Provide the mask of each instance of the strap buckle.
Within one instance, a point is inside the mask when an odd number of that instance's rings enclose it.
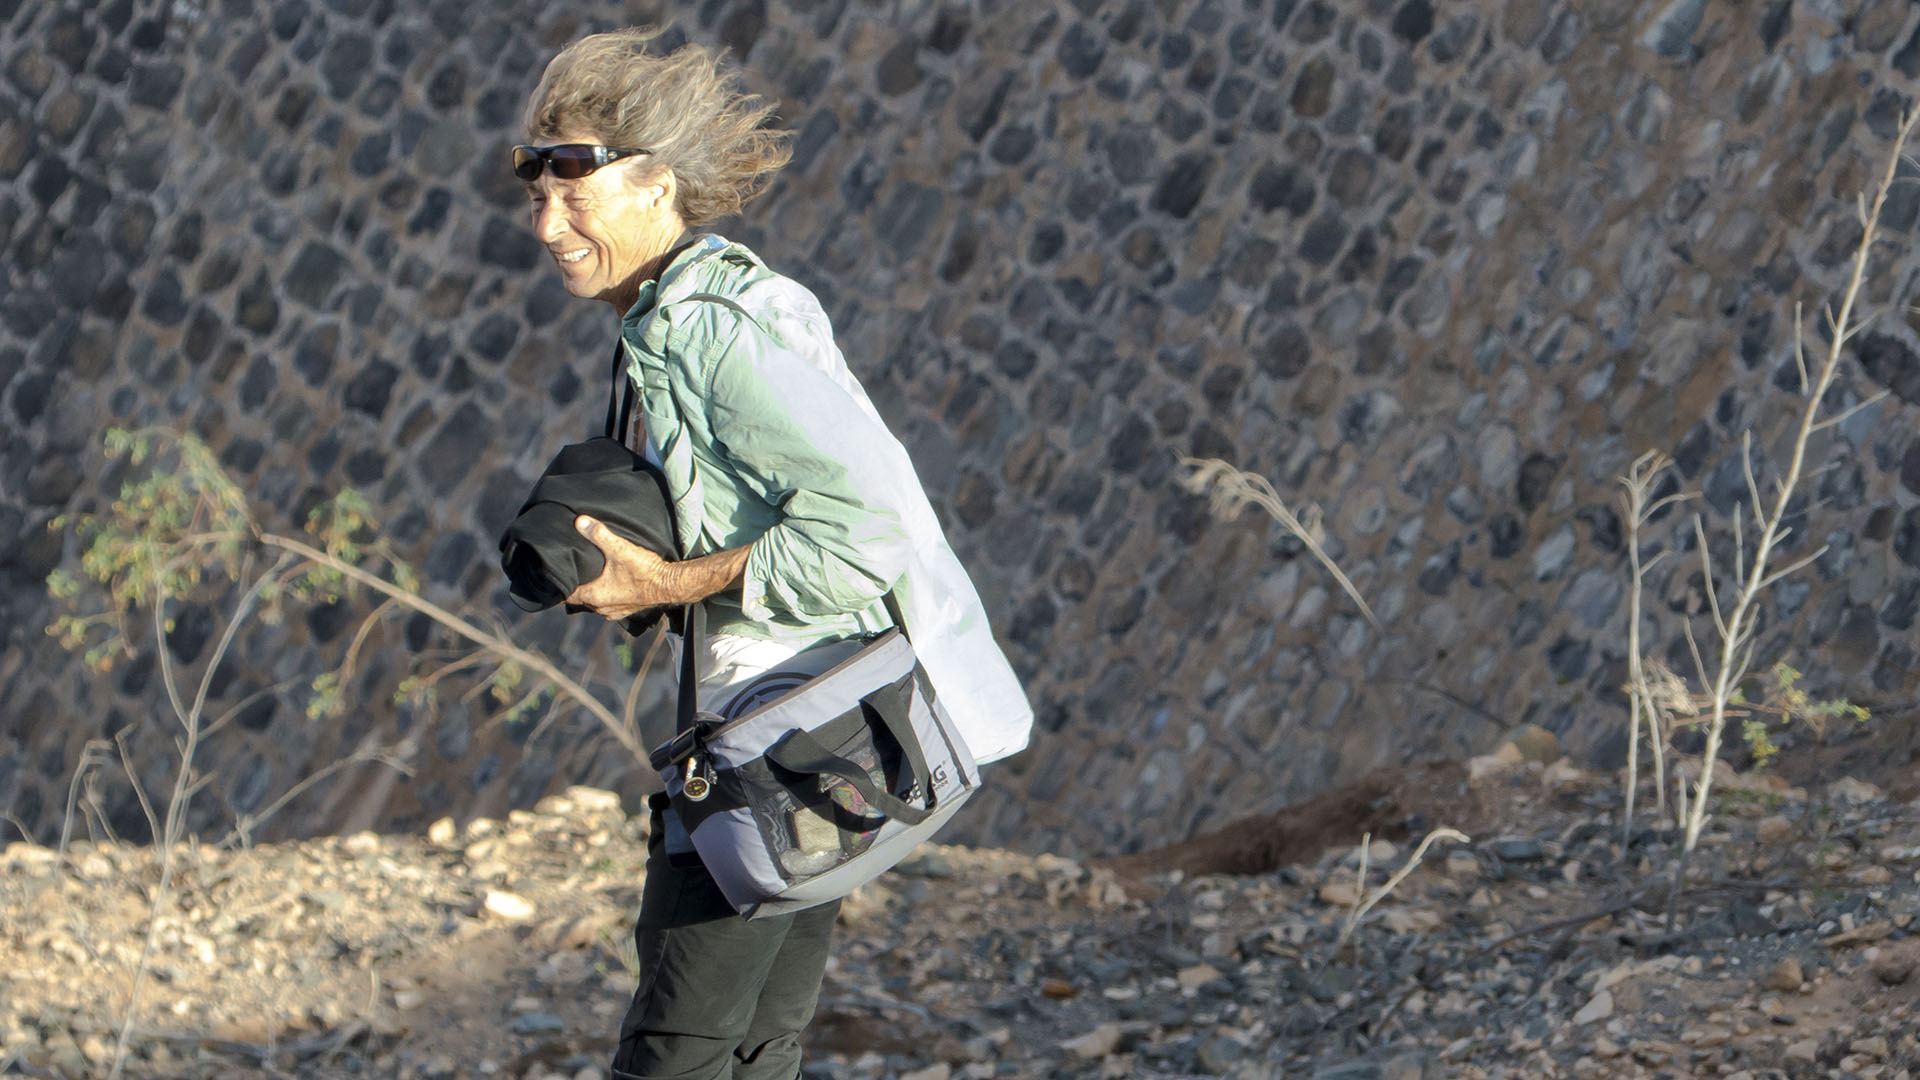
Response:
[[[692,726],[678,731],[666,742],[655,747],[649,754],[649,762],[656,772],[664,772],[668,767],[687,762],[701,754],[704,741],[723,721],[714,713],[702,711],[695,714]]]

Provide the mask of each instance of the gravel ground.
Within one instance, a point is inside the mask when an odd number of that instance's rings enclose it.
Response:
[[[810,1044],[807,1080],[950,1080],[992,1077],[1198,1077],[1408,1080],[1450,1077],[1917,1077],[1920,1065],[1920,806],[1895,804],[1868,785],[1843,779],[1812,799],[1777,782],[1727,788],[1668,933],[1661,875],[1678,839],[1671,831],[1641,830],[1622,853],[1613,780],[1507,757],[1472,762],[1473,820],[1419,822],[1462,826],[1473,842],[1439,845],[1341,942],[1358,891],[1358,841],[1262,874],[1186,875],[1176,851],[1087,866],[1053,856],[932,845],[850,900]],[[237,851],[179,850],[125,1071],[136,1077],[601,1077],[633,981],[630,932],[643,874],[646,826],[604,792],[576,788],[502,821],[440,822],[425,837],[363,834]],[[72,1077],[106,1074],[161,870],[151,849],[77,842],[66,854],[18,843],[0,853],[0,1074]],[[1368,889],[1406,865],[1410,838],[1371,844]],[[1248,825],[1247,844],[1273,850],[1272,838]]]

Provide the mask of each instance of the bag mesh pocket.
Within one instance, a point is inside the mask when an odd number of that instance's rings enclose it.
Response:
[[[794,773],[762,758],[745,764],[736,771],[741,796],[756,820],[772,861],[787,882],[794,883],[831,870],[866,850],[886,821],[849,782],[835,776]],[[909,771],[901,766],[905,756],[890,732],[865,707],[854,709],[812,732],[834,754],[861,768],[880,789],[908,799],[917,787]]]

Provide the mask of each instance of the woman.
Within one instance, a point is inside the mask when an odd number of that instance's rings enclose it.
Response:
[[[667,476],[682,550],[673,562],[626,542],[589,517],[575,523],[607,556],[607,568],[568,599],[612,620],[658,605],[704,604],[709,635],[699,691],[702,709],[737,713],[754,683],[792,686],[768,673],[816,674],[853,651],[862,637],[891,624],[885,600],[894,599],[934,688],[982,764],[1023,748],[1032,716],[964,571],[948,547],[904,449],[886,428],[834,344],[829,321],[813,296],[738,244],[688,231],[734,213],[787,161],[786,133],[767,129],[772,106],[739,90],[709,49],[691,44],[659,57],[644,52],[657,31],[628,30],[586,37],[552,60],[526,109],[528,145],[514,148],[515,174],[527,184],[535,229],[573,296],[608,302],[620,316],[620,335],[639,398],[639,429],[629,435]],[[726,904],[658,795],[637,937],[641,975],[613,1063],[614,1077],[795,1078],[802,1034],[815,1008],[837,904],[746,923]]]

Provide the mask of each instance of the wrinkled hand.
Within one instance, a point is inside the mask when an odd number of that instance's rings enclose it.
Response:
[[[579,515],[575,521],[576,530],[601,549],[607,564],[596,578],[579,586],[567,599],[570,603],[583,606],[610,620],[621,620],[642,610],[670,603],[671,564],[652,551],[622,538],[600,521],[588,515]]]

